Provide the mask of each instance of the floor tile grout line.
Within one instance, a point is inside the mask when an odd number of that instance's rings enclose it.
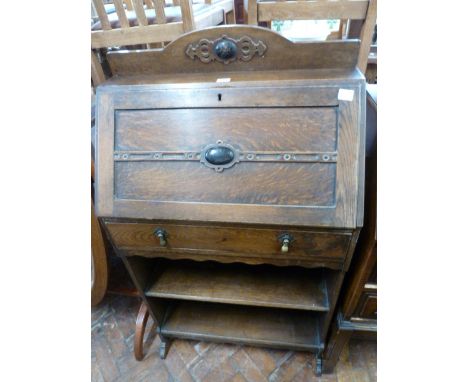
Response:
[[[246,352],[244,348],[240,347],[240,349],[242,349],[246,355],[252,362],[252,363],[255,367],[260,373],[260,374],[264,375],[263,374],[259,368],[258,367],[256,363],[252,358],[248,352],[247,351]],[[271,371],[270,373],[267,377],[266,375],[265,377],[268,382],[269,376],[271,375]]]

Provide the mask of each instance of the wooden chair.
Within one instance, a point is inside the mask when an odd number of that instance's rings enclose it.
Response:
[[[97,86],[105,80],[106,76],[102,64],[103,59],[98,57],[97,50],[104,48],[169,42],[186,32],[217,25],[225,22],[225,10],[222,5],[228,2],[232,4],[232,0],[207,0],[203,3],[193,4],[191,0],[176,0],[181,5],[166,7],[164,0],[113,0],[116,12],[108,14],[103,0],[91,0],[99,20],[91,27],[92,66],[92,77],[93,85]]]
[[[226,20],[226,24],[235,24],[235,7],[234,0],[192,0],[193,4],[203,4],[214,5],[223,9],[225,13]],[[166,6],[180,6],[180,0],[166,0],[165,2]],[[126,0],[129,1],[131,0]]]
[[[297,1],[279,0],[275,1],[267,0],[243,0],[247,3],[246,10],[248,24],[256,25],[260,22],[270,22],[274,20],[327,20],[331,19],[348,20],[363,20],[360,35],[361,43],[358,62],[358,68],[365,74],[375,23],[376,25],[377,0],[309,0]]]

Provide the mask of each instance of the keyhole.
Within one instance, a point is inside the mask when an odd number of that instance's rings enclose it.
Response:
[[[218,95],[218,101],[221,101],[222,98],[222,94],[220,92]]]

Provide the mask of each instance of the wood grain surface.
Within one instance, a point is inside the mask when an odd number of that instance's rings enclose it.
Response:
[[[317,331],[317,322],[313,313],[297,311],[289,311],[274,309],[184,301],[177,303],[172,312],[161,328],[161,332],[164,336],[229,343],[243,343],[261,346],[302,350],[316,350],[320,348],[320,343]]]
[[[336,107],[304,108],[257,108],[188,109],[118,110],[115,117],[115,150],[144,151],[159,150],[163,151],[200,150],[208,144],[221,140],[234,145],[244,151],[312,151],[321,152],[334,151],[336,147],[338,111]]]
[[[115,180],[112,172],[106,171],[100,179],[116,188],[106,192],[113,195],[113,207],[99,211],[102,215],[125,217],[150,218],[156,216],[167,219],[222,221],[223,217],[229,217],[229,221],[258,223],[297,224],[354,228],[357,224],[358,202],[360,196],[358,174],[361,170],[358,164],[358,151],[364,138],[360,131],[359,103],[362,97],[361,88],[346,86],[356,94],[352,102],[338,100],[338,86],[303,87],[294,89],[282,88],[264,88],[256,90],[264,104],[298,104],[300,97],[309,104],[325,95],[326,102],[338,105],[338,131],[336,172],[333,163],[321,164],[266,164],[258,162],[247,167],[243,162],[221,173],[214,173],[200,163],[192,162],[134,162],[130,163],[115,162]],[[153,104],[165,107],[165,103],[174,107],[183,106],[219,106],[217,90],[175,90],[160,92],[142,90],[113,92],[110,86],[105,94],[112,94],[112,106],[108,109],[133,109],[152,108]],[[253,91],[229,88],[223,90],[223,102],[228,106],[249,101]],[[274,114],[264,124],[280,138],[272,140],[277,148],[288,130],[292,130],[292,139],[298,126],[287,123],[283,126],[278,124]],[[115,145],[113,132],[108,131],[105,139],[98,140],[101,155],[106,155],[110,161]],[[334,141],[329,134],[318,130],[311,123],[311,141]],[[186,143],[191,137],[196,143],[195,133],[183,139],[169,133],[161,140]],[[158,123],[164,124],[153,112],[151,121],[144,122],[145,126],[152,126],[156,135]],[[296,133],[296,144],[285,138],[285,145],[293,144],[304,147],[306,140]],[[260,142],[265,140],[261,130],[254,129],[250,135]],[[316,114],[321,121],[331,117],[332,113],[322,112]],[[251,129],[239,128],[241,138]],[[200,131],[217,131],[213,127],[208,126]],[[301,206],[300,210],[290,210],[289,206]],[[238,134],[234,132],[229,134],[234,141]],[[106,124],[115,118],[113,112]],[[141,136],[148,136],[143,127]],[[101,208],[98,193],[98,209]]]
[[[362,223],[365,134],[364,127],[365,78],[357,69],[358,43],[354,41],[295,44],[266,29],[236,26],[209,29],[186,34],[161,50],[148,50],[142,54],[122,53],[111,55],[111,65],[118,77],[97,88],[97,207],[115,247],[126,265],[161,334],[160,354],[166,355],[168,344],[166,339],[175,337],[312,351],[320,358],[342,285]],[[201,156],[202,148],[219,140],[232,145],[234,156],[249,151],[269,151],[318,151],[323,155],[330,153],[334,159],[295,162],[275,157],[273,162],[243,160],[217,173],[197,157],[162,157],[150,152],[191,151]],[[239,60],[226,64],[217,61],[205,63],[186,54],[187,47],[203,39],[214,40],[224,35],[237,39],[246,36],[267,46],[265,53],[246,62]],[[266,272],[266,264],[282,266]],[[254,268],[233,263],[257,264]],[[230,78],[234,81],[216,82],[220,78]],[[213,261],[212,270],[204,261]],[[293,265],[305,268],[295,272]]]
[[[158,355],[160,342],[155,329],[150,329],[155,324],[150,316],[144,345],[145,358],[140,362],[136,361],[133,354],[134,325],[140,303],[138,299],[121,296],[108,296],[101,304],[92,309],[91,338],[91,382],[119,381],[146,382],[150,381],[235,382],[260,382],[271,381],[294,382],[319,381],[314,375],[315,360],[313,354],[307,352],[255,347],[247,345],[236,345],[174,339],[165,360],[161,360]],[[320,380],[324,382],[376,382],[377,358],[377,347],[375,342],[367,341],[356,341],[352,339],[343,352],[333,373],[323,376]]]
[[[154,297],[202,301],[254,306],[259,306],[319,311],[325,311],[329,309],[325,282],[321,274],[323,270],[306,270],[299,268],[288,270],[280,269],[273,267],[249,267],[238,265],[225,266],[201,264],[180,265],[176,263],[168,266],[148,289],[145,293],[147,296]]]
[[[258,21],[262,22],[274,20],[316,20],[339,19],[365,19],[367,10],[369,4],[369,0],[356,0],[352,1],[346,0],[331,1],[327,0],[325,1],[261,1],[258,7]],[[249,24],[250,22],[250,14],[249,16]]]
[[[149,250],[161,254],[174,251],[185,250],[207,254],[211,252],[215,255],[237,255],[241,254],[252,257],[268,257],[307,259],[313,260],[313,256],[334,258],[344,261],[347,252],[351,237],[350,233],[317,232],[292,229],[274,229],[228,227],[184,225],[162,223],[140,223],[136,224],[128,223],[105,223],[115,245],[124,249]],[[281,253],[281,244],[278,239],[279,235],[286,232],[293,236],[293,240],[287,253]],[[162,247],[153,232],[158,228],[162,228],[167,234],[167,245]]]
[[[352,40],[342,41],[306,43],[293,43],[280,35],[264,28],[240,25],[228,25],[187,33],[171,43],[163,50],[148,50],[140,52],[121,52],[109,53],[108,58],[113,74],[119,76],[138,74],[198,73],[203,72],[226,72],[248,70],[321,69],[342,68],[352,69],[356,66],[360,42]],[[211,40],[219,38],[225,35],[237,39],[239,39],[247,35],[253,39],[263,41],[267,47],[264,57],[256,57],[247,63],[238,60],[226,65],[217,61],[206,64],[201,62],[197,59],[193,60],[185,54],[188,44],[198,43],[200,39],[205,38]],[[177,22],[160,26],[154,25],[155,28],[178,27]],[[173,32],[169,31],[164,32],[173,35],[177,34],[178,30]],[[129,31],[135,29],[130,27]]]
[[[155,202],[214,203],[272,206],[273,209],[279,206],[299,206],[328,207],[333,208],[335,204],[335,175],[336,167],[334,163],[321,164],[316,163],[312,164],[298,163],[291,164],[275,163],[242,163],[235,165],[232,169],[226,170],[221,174],[196,162],[120,162],[115,165],[115,198],[119,199],[121,203],[126,200]]]

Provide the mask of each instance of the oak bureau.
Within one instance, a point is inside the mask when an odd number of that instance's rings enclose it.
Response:
[[[316,371],[320,375],[325,341],[345,273],[348,268],[363,219],[365,120],[365,79],[356,68],[359,41],[294,43],[267,29],[244,26],[223,26],[187,33],[163,49],[109,54],[109,62],[115,77],[97,88],[96,187],[96,209],[116,252],[120,255],[158,327],[161,343],[160,355],[164,359],[171,337],[246,344],[309,351],[316,355]]]

